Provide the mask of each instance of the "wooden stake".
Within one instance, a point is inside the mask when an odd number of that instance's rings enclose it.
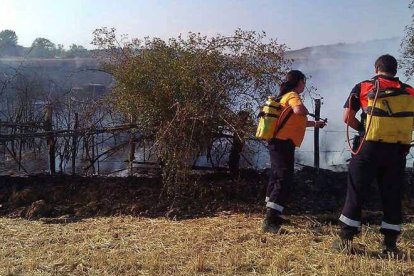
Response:
[[[129,160],[129,175],[132,175],[133,171],[133,162],[135,159],[135,152],[136,146],[134,140],[134,136],[131,132],[130,136],[129,143],[130,148],[128,162]]]
[[[55,140],[53,134],[49,134],[47,137],[47,143],[49,151],[49,173],[53,175],[54,174],[56,173],[55,164]],[[45,131],[52,131],[53,129],[53,110],[51,105],[46,106],[46,118],[44,126]]]
[[[316,128],[315,126],[314,133],[314,167],[319,169],[320,167],[320,158],[319,153],[320,155],[319,148],[319,128]],[[321,103],[321,99],[315,99],[315,121],[319,121],[320,119],[320,113]]]
[[[135,154],[136,146],[133,132],[131,129],[129,140],[129,144],[130,148],[128,162],[129,160],[129,164],[128,171],[129,175],[132,175],[133,173],[133,162],[135,159]],[[134,119],[132,115],[130,117],[130,123],[132,124],[134,123]]]
[[[74,133],[72,139],[72,175],[75,175],[76,173],[76,164],[77,146],[77,133],[76,131],[78,127],[78,113],[75,113],[75,114]]]
[[[96,135],[92,134],[91,139],[91,157],[90,161],[92,166],[92,174],[94,175],[96,173],[96,169],[94,163],[95,163],[94,159],[95,161],[95,136]]]

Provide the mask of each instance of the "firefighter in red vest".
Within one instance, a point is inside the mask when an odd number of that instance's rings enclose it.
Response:
[[[339,219],[341,223],[340,239],[334,242],[334,248],[350,252],[352,248],[352,239],[360,232],[361,222],[361,209],[369,185],[376,179],[381,194],[383,210],[383,217],[380,230],[384,237],[383,242],[383,254],[398,253],[396,242],[401,230],[402,217],[401,210],[402,187],[404,180],[404,174],[406,163],[406,155],[409,149],[412,137],[414,102],[414,89],[401,81],[395,76],[397,72],[397,61],[392,55],[382,55],[375,61],[375,70],[376,76],[372,79],[358,83],[353,89],[344,106],[344,122],[360,133],[359,144],[355,145],[353,155],[350,161],[348,174],[347,193],[345,203]],[[362,110],[361,121],[356,118],[356,112]]]

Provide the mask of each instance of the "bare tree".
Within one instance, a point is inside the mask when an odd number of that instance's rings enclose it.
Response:
[[[405,74],[407,78],[411,78],[414,73],[414,13],[411,18],[411,23],[406,26],[404,31],[405,35],[401,43],[401,49],[402,57],[400,61],[400,67],[404,69]],[[412,1],[409,6],[409,7],[412,11],[414,8],[414,1]]]

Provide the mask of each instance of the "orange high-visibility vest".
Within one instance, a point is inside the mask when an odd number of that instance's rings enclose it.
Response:
[[[307,116],[302,115],[298,115],[293,113],[290,117],[285,124],[276,135],[275,138],[282,140],[286,140],[290,139],[294,143],[296,147],[300,147],[302,143],[304,138],[307,121]],[[299,95],[295,92],[291,92],[287,93],[281,98],[280,103],[285,109],[288,105],[288,103],[292,98],[296,98],[300,101]]]

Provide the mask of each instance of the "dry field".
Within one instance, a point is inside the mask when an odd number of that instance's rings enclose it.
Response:
[[[403,225],[405,230],[399,243],[405,254],[404,259],[395,259],[379,256],[381,237],[378,233],[378,227],[367,226],[356,241],[361,250],[360,254],[348,255],[332,251],[330,247],[338,227],[321,223],[322,217],[298,216],[291,217],[291,224],[285,227],[290,233],[282,235],[263,234],[260,229],[262,218],[257,214],[250,215],[223,213],[215,217],[211,217],[174,221],[161,218],[153,219],[127,216],[94,218],[76,222],[61,220],[45,220],[31,221],[20,219],[0,218],[0,275],[249,275],[253,274],[266,275],[414,275],[413,250],[414,224]]]

